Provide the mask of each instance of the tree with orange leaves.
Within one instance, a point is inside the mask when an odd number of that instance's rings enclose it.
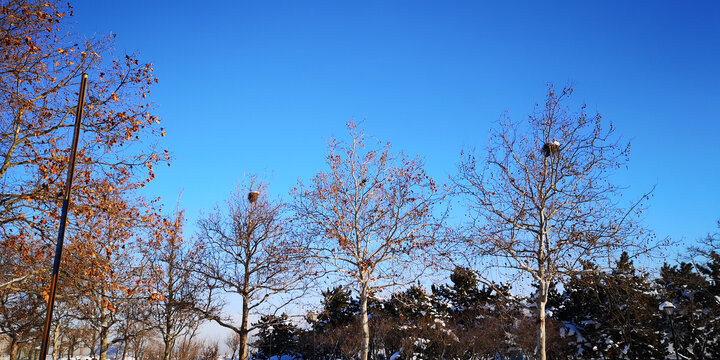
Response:
[[[150,113],[150,104],[146,98],[151,85],[155,83],[152,64],[142,63],[132,54],[114,60],[111,51],[114,37],[81,39],[71,33],[68,19],[72,14],[72,9],[54,1],[36,0],[7,0],[0,8],[0,256],[29,257],[47,257],[37,244],[50,245],[53,238],[51,229],[57,229],[58,203],[62,196],[68,159],[78,85],[82,73],[89,74],[89,84],[73,191],[73,203],[81,203],[88,195],[95,177],[107,177],[111,183],[132,183],[139,186],[153,178],[153,165],[167,157],[167,152],[161,152],[150,146],[154,138],[164,135],[158,118]],[[11,291],[10,286],[25,281],[35,273],[32,266],[8,265],[0,260],[0,291]]]
[[[45,270],[51,263],[68,160],[78,86],[82,73],[88,73],[89,81],[76,167],[68,238],[79,240],[77,220],[92,219],[98,194],[110,186],[132,192],[154,177],[153,166],[167,157],[167,152],[158,151],[153,145],[163,132],[147,98],[150,88],[155,82],[152,64],[140,62],[134,55],[120,54],[118,59],[111,52],[114,37],[81,37],[73,33],[71,27],[72,8],[55,0],[6,0],[0,5],[0,297],[19,309],[27,308],[31,305],[18,302],[43,295]],[[105,246],[77,242],[73,251],[89,259],[102,257]],[[0,317],[1,325],[13,325],[11,320]],[[75,270],[61,272],[61,277],[79,273]],[[67,289],[61,289],[60,299]]]
[[[414,280],[427,262],[425,250],[434,245],[434,231],[438,229],[432,212],[439,198],[435,183],[424,171],[422,162],[416,158],[409,158],[403,154],[392,156],[389,144],[366,145],[368,139],[353,122],[349,122],[350,141],[346,143],[335,140],[330,142],[327,160],[329,169],[318,173],[309,185],[301,184],[294,190],[296,219],[297,228],[312,242],[312,249],[316,257],[341,275],[356,288],[360,298],[361,342],[361,360],[368,360],[370,331],[368,320],[368,297],[384,288]]]
[[[142,249],[150,246],[147,239],[158,230],[154,225],[158,218],[150,205],[135,198],[131,200],[125,189],[115,186],[109,181],[98,182],[98,187],[88,207],[76,212],[75,226],[71,229],[65,266],[67,275],[60,280],[70,292],[60,298],[68,302],[76,318],[87,324],[98,333],[100,360],[106,360],[109,347],[114,344],[124,342],[148,328],[147,321],[150,315],[150,302],[162,297],[152,290],[152,269],[145,264]],[[133,331],[116,331],[120,327],[132,327]],[[142,323],[141,327],[133,326],[129,323]]]

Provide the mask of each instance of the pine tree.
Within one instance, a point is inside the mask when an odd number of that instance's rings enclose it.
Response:
[[[323,360],[328,359],[349,359],[348,354],[355,354],[359,351],[360,343],[355,335],[359,329],[357,319],[359,312],[359,302],[352,297],[352,293],[350,289],[342,286],[338,286],[322,292],[322,309],[317,315],[308,315],[307,320],[311,328],[302,332],[299,346],[299,350],[303,358]]]
[[[488,286],[480,286],[477,273],[470,269],[462,267],[456,267],[450,277],[451,285],[432,286],[433,300],[437,314],[447,321],[447,327],[453,331],[454,338],[457,343],[455,351],[456,356],[461,359],[506,354],[512,346],[515,328],[515,319],[523,314],[516,311],[510,306],[505,296],[510,293],[510,286],[506,285],[492,284]]]
[[[435,311],[430,297],[420,285],[412,285],[403,292],[392,294],[390,299],[385,303],[385,309],[389,314],[402,320],[415,320],[419,318],[432,315]]]
[[[444,300],[446,305],[449,304],[452,310],[457,311],[461,311],[474,308],[479,304],[490,297],[492,290],[488,289],[479,289],[479,283],[477,275],[473,270],[463,267],[456,267],[450,277],[453,286],[442,285],[438,287],[433,286],[432,291],[439,299]]]
[[[268,359],[274,356],[290,355],[292,356],[298,354],[298,337],[299,329],[289,321],[287,314],[282,314],[281,316],[269,315],[263,315],[258,322],[253,325],[259,329],[258,338],[253,344],[257,351],[254,356],[257,359]]]
[[[319,329],[327,326],[334,327],[347,325],[351,323],[357,315],[359,311],[357,300],[353,299],[351,295],[351,290],[342,286],[338,286],[322,292],[323,300],[322,299],[323,310],[317,315],[317,320],[314,324],[315,329]]]
[[[678,352],[680,356],[695,359],[714,359],[720,357],[720,295],[718,286],[720,282],[720,256],[714,252],[709,252],[707,264],[699,265],[683,262],[675,266],[665,265],[661,268],[660,277],[656,282],[662,287],[661,300],[672,302],[675,306],[672,329],[666,318],[665,331],[668,337],[668,341],[672,341],[673,329]]]
[[[578,348],[575,357],[589,359],[602,358],[625,359],[665,359],[668,344],[662,341],[662,336],[658,324],[660,315],[657,310],[659,302],[653,295],[654,290],[645,273],[639,273],[635,268],[627,253],[623,253],[613,269],[609,272],[597,272],[595,264],[589,263],[584,264],[586,270],[571,279],[566,287],[566,300],[561,309],[559,317],[568,323],[571,333],[576,339],[570,343]]]
[[[720,253],[712,250],[709,256],[709,261],[703,266],[699,266],[699,271],[707,278],[709,283],[702,297],[702,301],[705,305],[705,316],[708,321],[706,331],[710,340],[706,352],[710,358],[716,359],[720,359]]]

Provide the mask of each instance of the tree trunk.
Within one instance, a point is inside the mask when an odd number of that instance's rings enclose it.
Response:
[[[362,338],[360,360],[368,360],[369,348],[369,344],[370,336],[369,331],[368,312],[367,308],[368,296],[368,286],[367,281],[366,274],[363,274],[360,295],[361,325],[362,323]]]
[[[248,311],[249,313],[248,304],[248,297],[244,295],[243,300],[241,328],[239,350],[239,360],[247,360],[247,355],[248,325]]]
[[[545,308],[547,301],[547,291],[548,287],[545,281],[540,281],[538,288],[538,295],[536,303],[537,313],[537,343],[536,347],[538,360],[546,360],[546,327]]]
[[[170,336],[169,334],[171,330],[170,327],[171,329],[169,318],[168,316],[166,319],[166,329],[165,327],[166,334],[163,338],[164,346],[163,360],[169,360],[171,359],[172,351],[173,346],[174,348],[175,338]]]
[[[538,282],[538,292],[536,301],[537,319],[537,341],[536,348],[538,360],[546,360],[546,329],[545,308],[547,301],[549,282],[546,277],[546,271],[550,270],[546,266],[548,246],[546,248],[548,237],[548,225],[545,210],[544,202],[541,202],[540,215],[540,226],[541,232],[539,235],[539,251],[537,255],[538,265],[538,275],[540,279]],[[547,176],[547,164],[546,157],[543,161],[545,172],[543,176],[545,179]]]
[[[122,353],[121,360],[125,360],[127,351],[129,345],[129,341],[127,338],[123,343],[123,349]]]
[[[96,348],[98,333],[92,330],[91,335],[92,333],[90,351],[91,353],[93,358],[94,358],[96,354],[97,346]]]
[[[100,350],[99,359],[102,360],[107,360],[108,342],[109,333],[109,329],[107,325],[107,321],[103,319],[102,324],[102,326],[100,332]]]
[[[168,304],[167,302],[164,309],[165,313],[165,322],[163,331],[164,351],[163,360],[170,360],[171,352],[175,342],[175,337],[170,334],[174,334],[174,328],[172,320],[172,312],[168,311]],[[174,286],[175,272],[174,262],[176,258],[175,247],[175,237],[171,237],[170,259],[167,263],[167,275],[169,280],[168,283],[168,299],[175,299],[175,290]]]
[[[165,343],[164,351],[163,360],[170,360],[171,354],[171,349],[172,347],[170,342],[166,340]]]
[[[11,339],[10,348],[10,360],[16,360],[18,355],[18,346],[16,340],[15,342],[15,338],[13,338]]]
[[[245,256],[244,271],[242,288],[243,290],[242,295],[243,301],[240,338],[239,351],[239,360],[246,360],[247,358],[248,321],[249,311],[249,305],[250,273],[251,255],[246,251]],[[253,224],[254,201],[251,201],[246,232],[247,236],[246,240],[249,244],[252,238]]]
[[[60,354],[58,343],[59,345],[60,330],[60,326],[59,321],[54,329],[54,333],[52,345],[52,358],[53,360],[57,360],[59,356],[59,352]]]

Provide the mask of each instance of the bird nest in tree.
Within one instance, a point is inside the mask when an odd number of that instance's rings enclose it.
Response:
[[[250,191],[248,195],[248,200],[252,203],[253,203],[257,200],[259,196],[259,192],[257,191]]]
[[[542,148],[541,151],[545,157],[549,157],[549,156],[558,154],[560,150],[560,143],[557,141],[553,141],[551,142],[545,143]]]

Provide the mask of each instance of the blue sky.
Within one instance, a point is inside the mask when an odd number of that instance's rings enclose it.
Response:
[[[175,157],[171,167],[161,169],[148,191],[161,195],[170,208],[180,189],[190,222],[222,200],[245,174],[260,173],[272,178],[272,191],[283,197],[298,178],[307,179],[323,167],[327,138],[345,135],[344,124],[349,119],[363,120],[368,133],[393,144],[395,150],[424,156],[429,173],[444,182],[454,171],[462,148],[485,148],[488,130],[506,109],[513,118],[525,118],[536,101],[542,101],[547,83],[575,86],[575,101],[586,103],[616,125],[618,135],[632,141],[630,168],[617,176],[631,198],[658,184],[645,216],[645,225],[663,238],[694,240],[715,229],[715,221],[720,217],[719,162],[720,108],[720,6],[713,2],[680,3],[667,1],[540,2],[374,1],[225,1],[207,2],[131,1],[75,1],[76,30],[86,35],[117,33],[117,52],[138,52],[144,60],[153,62],[160,80],[151,97],[167,131],[165,145]]]
[[[345,135],[344,123],[351,118],[364,121],[366,132],[392,144],[395,150],[424,157],[429,173],[444,182],[454,171],[462,148],[485,149],[488,130],[506,109],[516,119],[525,118],[535,102],[542,101],[547,83],[575,86],[575,101],[586,103],[616,125],[617,134],[632,142],[630,168],[617,174],[630,199],[657,184],[657,189],[645,215],[645,225],[662,237],[693,241],[714,229],[720,215],[719,162],[720,108],[720,5],[713,2],[680,3],[667,1],[542,2],[372,1],[220,1],[203,3],[183,1],[80,1],[74,2],[76,31],[87,35],[117,33],[117,53],[138,52],[144,60],[153,62],[160,80],[151,97],[167,131],[164,145],[174,154],[172,167],[160,169],[148,192],[161,195],[170,209],[180,189],[190,223],[224,199],[245,174],[260,173],[272,179],[272,191],[283,197],[299,178],[308,179],[323,167],[327,138]]]
[[[245,174],[260,173],[272,179],[272,191],[283,198],[298,179],[308,179],[324,166],[327,139],[345,135],[344,125],[349,119],[364,120],[366,132],[392,144],[395,150],[424,157],[428,172],[442,182],[454,172],[462,148],[485,149],[489,130],[506,109],[516,119],[526,118],[535,103],[543,99],[547,83],[574,85],[576,102],[584,102],[616,125],[617,134],[632,142],[630,167],[615,176],[626,187],[630,199],[658,184],[643,223],[660,237],[692,242],[713,230],[720,215],[720,144],[720,20],[720,6],[715,2],[625,1],[507,2],[411,1],[107,1],[74,1],[76,30],[85,35],[117,33],[117,52],[139,52],[144,60],[153,62],[160,81],[151,96],[168,135],[163,141],[175,158],[170,168],[161,168],[147,193],[161,195],[170,210],[179,191],[183,190],[182,206],[186,208],[191,235],[198,215],[223,201]]]

